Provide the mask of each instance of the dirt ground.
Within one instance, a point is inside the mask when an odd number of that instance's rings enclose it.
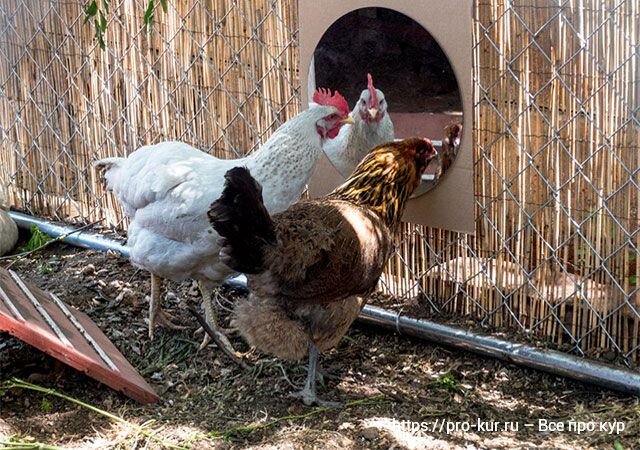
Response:
[[[153,342],[147,337],[147,301],[150,285],[147,273],[133,269],[126,259],[115,253],[106,253],[55,244],[14,264],[12,269],[43,288],[53,291],[68,303],[86,312],[163,398],[155,405],[141,405],[0,332],[0,381],[16,377],[45,386],[121,417],[121,423],[55,396],[14,388],[0,392],[0,448],[38,448],[35,443],[64,448],[93,449],[175,448],[210,449],[248,448],[271,449],[317,448],[351,449],[407,449],[640,448],[640,407],[638,399],[531,370],[374,329],[355,326],[337,348],[321,357],[321,364],[327,371],[324,383],[319,385],[319,396],[343,403],[337,408],[307,407],[287,395],[304,382],[305,370],[303,364],[287,363],[254,352],[250,357],[252,368],[242,371],[213,346],[197,353],[200,337],[193,334],[197,326],[183,304],[199,305],[199,296],[192,283],[168,283],[163,306],[190,328],[177,332],[158,329]],[[544,431],[544,424],[564,425],[564,431]],[[240,337],[232,336],[237,349],[249,350]],[[624,423],[621,433],[610,434],[610,425]],[[577,426],[597,428],[578,433]]]

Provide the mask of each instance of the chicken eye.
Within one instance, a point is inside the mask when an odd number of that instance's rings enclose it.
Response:
[[[366,102],[363,98],[362,100],[361,98],[360,103],[364,105],[365,103],[366,105]]]

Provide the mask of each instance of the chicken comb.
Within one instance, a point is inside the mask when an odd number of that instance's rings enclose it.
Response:
[[[367,88],[370,92],[369,107],[377,107],[378,102],[376,89],[373,84],[373,80],[371,74],[369,73],[367,74],[368,82]]]
[[[332,106],[338,109],[341,114],[345,116],[349,114],[349,107],[347,102],[345,98],[336,90],[332,96],[330,89],[322,88],[318,88],[314,93],[312,99],[317,104],[325,106]]]

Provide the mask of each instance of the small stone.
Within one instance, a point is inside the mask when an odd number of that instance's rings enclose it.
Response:
[[[122,290],[116,298],[115,301],[118,302],[122,301],[124,299],[129,299],[134,298],[135,294],[132,289],[128,288],[123,288]]]
[[[367,427],[362,430],[361,434],[363,438],[370,441],[375,439],[378,435],[378,430],[374,427]]]
[[[354,425],[354,424],[350,422],[343,422],[343,423],[339,425],[338,430],[340,431],[347,430],[351,430],[356,427]]]
[[[110,282],[109,281],[109,286],[114,288],[118,290],[122,289],[123,285],[122,281],[118,280],[114,280]]]

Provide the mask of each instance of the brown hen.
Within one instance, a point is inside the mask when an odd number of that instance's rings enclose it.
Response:
[[[309,355],[309,369],[305,387],[299,395],[306,404],[322,403],[317,399],[315,389],[318,353],[337,345],[364,305],[367,294],[373,290],[392,251],[392,235],[402,216],[408,199],[418,185],[428,162],[437,155],[430,141],[422,138],[413,138],[379,146],[366,156],[346,182],[324,198],[299,203],[271,217],[262,203],[261,187],[251,176],[247,169],[238,167],[228,171],[222,196],[212,204],[208,214],[210,222],[221,237],[221,260],[234,270],[248,274],[250,297],[235,306],[233,324],[251,345],[280,358],[297,360]]]

